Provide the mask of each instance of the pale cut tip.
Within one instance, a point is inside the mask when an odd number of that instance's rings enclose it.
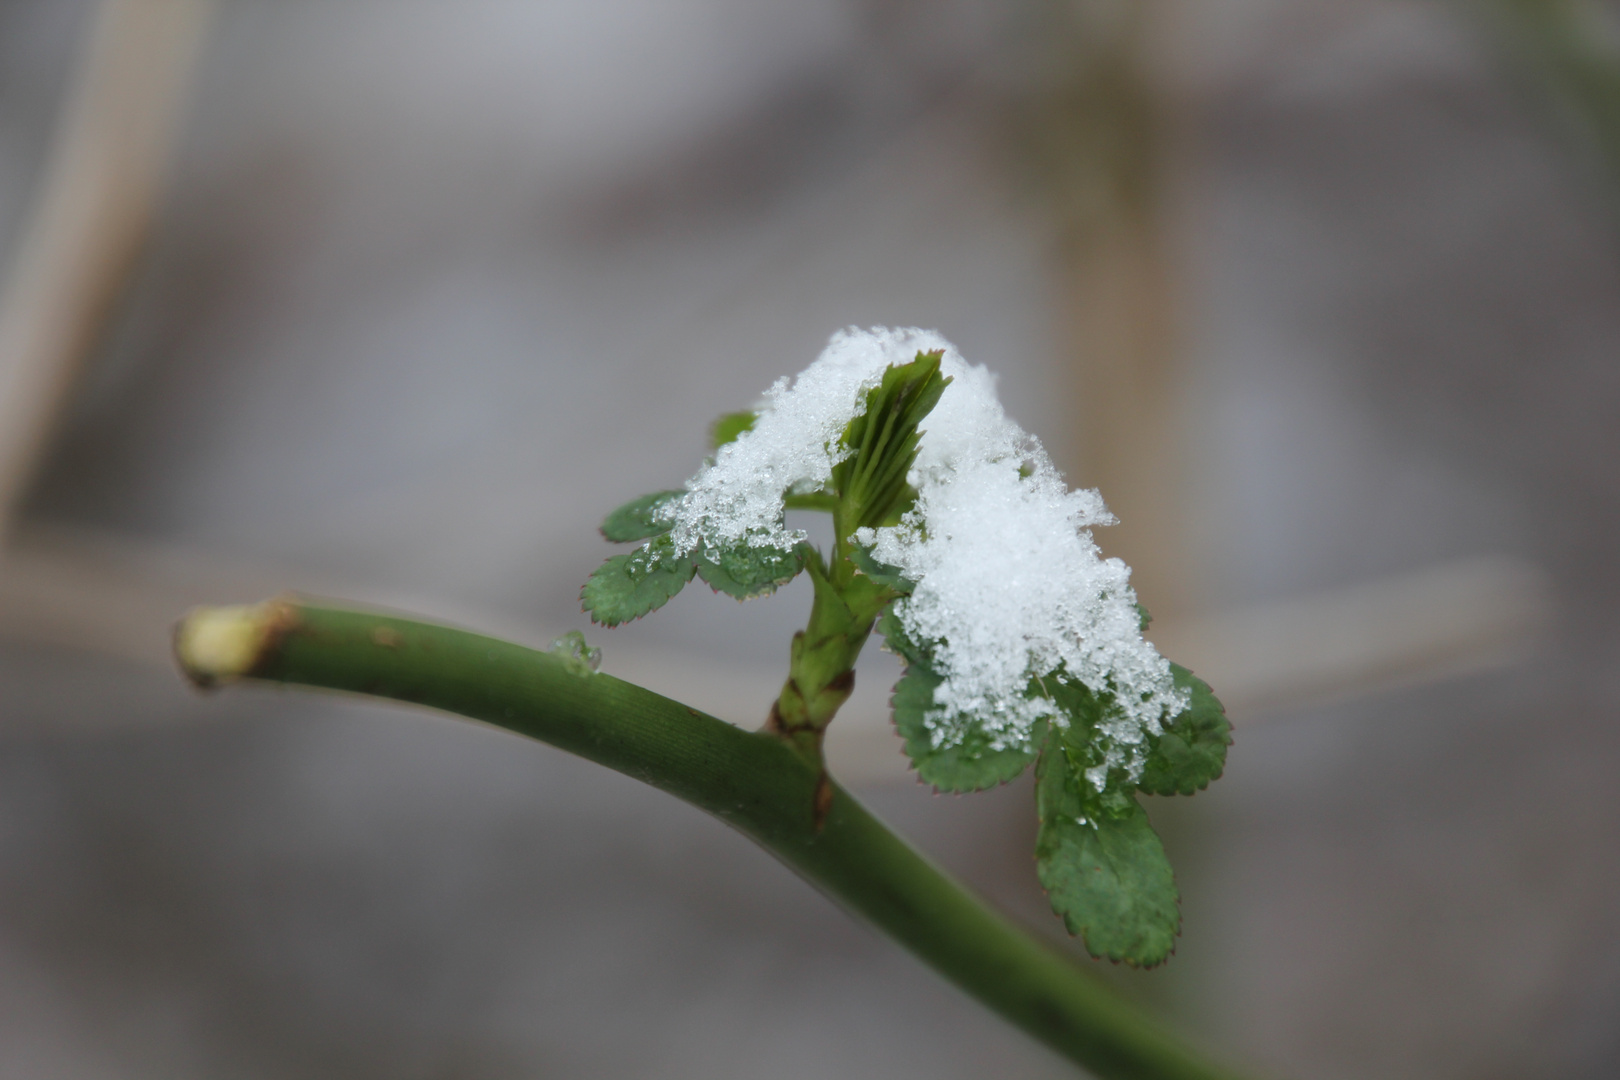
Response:
[[[190,681],[200,688],[210,688],[251,675],[268,649],[286,628],[293,613],[293,606],[281,597],[255,604],[194,608],[175,626],[174,651],[180,667]]]

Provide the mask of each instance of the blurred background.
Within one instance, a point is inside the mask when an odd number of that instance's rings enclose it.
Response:
[[[33,1078],[1058,1077],[1072,1072],[700,812],[558,751],[439,716],[262,688],[193,694],[168,663],[168,628],[185,607],[297,589],[412,610],[538,643],[583,628],[611,671],[751,727],[762,721],[809,603],[805,582],[744,606],[694,587],[652,618],[613,632],[587,626],[576,591],[608,549],[593,530],[606,510],[694,472],[711,422],[807,364],[842,325],[933,326],[997,372],[1007,410],[1123,519],[1098,540],[1131,562],[1160,647],[1211,681],[1236,724],[1226,778],[1193,800],[1148,800],[1179,874],[1186,920],[1178,956],[1152,973],[1092,967],[1232,1064],[1275,1078],[1609,1078],[1620,1072],[1620,586],[1620,11],[1592,0],[568,0],[269,4],[244,0],[3,0],[0,20],[0,1076]],[[874,648],[830,740],[834,770],[887,821],[1040,933],[1063,937],[1034,880],[1028,782],[970,797],[934,797],[910,778],[884,708],[898,665]]]

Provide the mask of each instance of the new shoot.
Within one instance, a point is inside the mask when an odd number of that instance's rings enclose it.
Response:
[[[824,813],[829,788],[821,755],[823,733],[853,689],[855,660],[874,628],[907,665],[892,700],[896,726],[919,778],[941,791],[968,792],[1003,783],[1036,766],[1037,872],[1057,914],[1094,956],[1146,967],[1170,955],[1181,923],[1172,869],[1136,795],[1193,794],[1221,774],[1230,735],[1223,709],[1204,682],[1160,656],[1141,634],[1147,623],[1121,560],[1101,557],[1090,530],[1114,521],[1095,490],[1070,491],[1039,443],[1004,414],[988,370],[967,364],[941,336],[921,330],[840,332],[811,368],[773,385],[755,410],[724,416],[714,426],[714,455],[682,489],[643,496],[614,511],[601,526],[606,539],[639,545],[610,559],[585,583],[581,599],[594,620],[612,627],[666,604],[694,576],[740,600],[769,593],[805,571],[814,587],[809,624],[792,639],[787,679],[766,724],[822,775],[815,813]],[[784,522],[786,509],[824,510],[833,517],[833,549],[820,552]]]

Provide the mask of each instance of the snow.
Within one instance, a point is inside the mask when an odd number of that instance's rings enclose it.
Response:
[[[910,362],[918,351],[945,347],[938,335],[912,330],[881,330],[865,333],[851,329],[835,335],[821,357],[792,381],[782,377],[765,393],[753,428],[719,450],[714,461],[687,484],[688,494],[676,511],[672,534],[678,554],[701,548],[729,546],[746,539],[755,546],[769,545],[786,550],[805,538],[801,530],[787,530],[782,523],[784,492],[817,490],[830,480],[832,468],[845,456],[838,444],[844,429],[863,406],[865,393],[880,382],[884,370],[896,362]]]
[[[943,349],[942,372],[953,379],[924,423],[918,456],[909,478],[920,498],[900,525],[856,533],[878,560],[900,568],[917,587],[893,609],[908,637],[932,648],[932,665],[943,678],[927,721],[936,746],[952,746],[974,731],[982,731],[996,748],[1029,746],[1035,724],[1044,718],[1062,724],[1066,719],[1049,696],[1026,696],[1031,680],[1073,679],[1111,703],[1095,737],[1099,760],[1086,775],[1099,792],[1118,774],[1134,783],[1143,767],[1147,738],[1188,704],[1187,694],[1175,688],[1168,663],[1142,637],[1127,565],[1101,557],[1090,530],[1114,521],[1096,490],[1070,491],[1038,441],[1006,416],[996,396],[995,378],[985,367],[971,365],[938,333],[916,329],[850,329],[835,334],[819,359],[791,382],[782,378],[766,393],[754,428],[726,446],[690,483],[674,514],[673,538],[679,552],[751,542],[789,548],[804,536],[783,526],[783,493],[816,490],[829,481],[840,456],[839,438],[887,367],[912,361],[919,351]]]

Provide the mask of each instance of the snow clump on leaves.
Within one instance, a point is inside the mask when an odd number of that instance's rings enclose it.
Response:
[[[768,390],[752,427],[721,447],[669,508],[673,549],[680,554],[750,546],[789,550],[805,536],[784,526],[784,497],[824,491],[849,450],[840,439],[886,371],[922,353],[943,350],[941,372],[952,379],[924,425],[917,456],[907,480],[917,491],[916,502],[895,526],[859,529],[851,539],[878,562],[898,569],[911,588],[892,608],[899,630],[940,678],[925,722],[936,748],[975,740],[995,749],[1031,750],[1042,721],[1061,727],[1082,721],[1059,705],[1059,686],[1085,687],[1097,705],[1085,778],[1095,790],[1136,785],[1154,737],[1189,704],[1189,691],[1176,685],[1169,663],[1142,637],[1139,611],[1124,562],[1101,556],[1090,530],[1114,521],[1096,490],[1070,491],[1038,441],[1004,414],[989,370],[970,364],[938,333],[916,329],[851,329],[836,334],[818,360],[793,380],[780,379]]]

